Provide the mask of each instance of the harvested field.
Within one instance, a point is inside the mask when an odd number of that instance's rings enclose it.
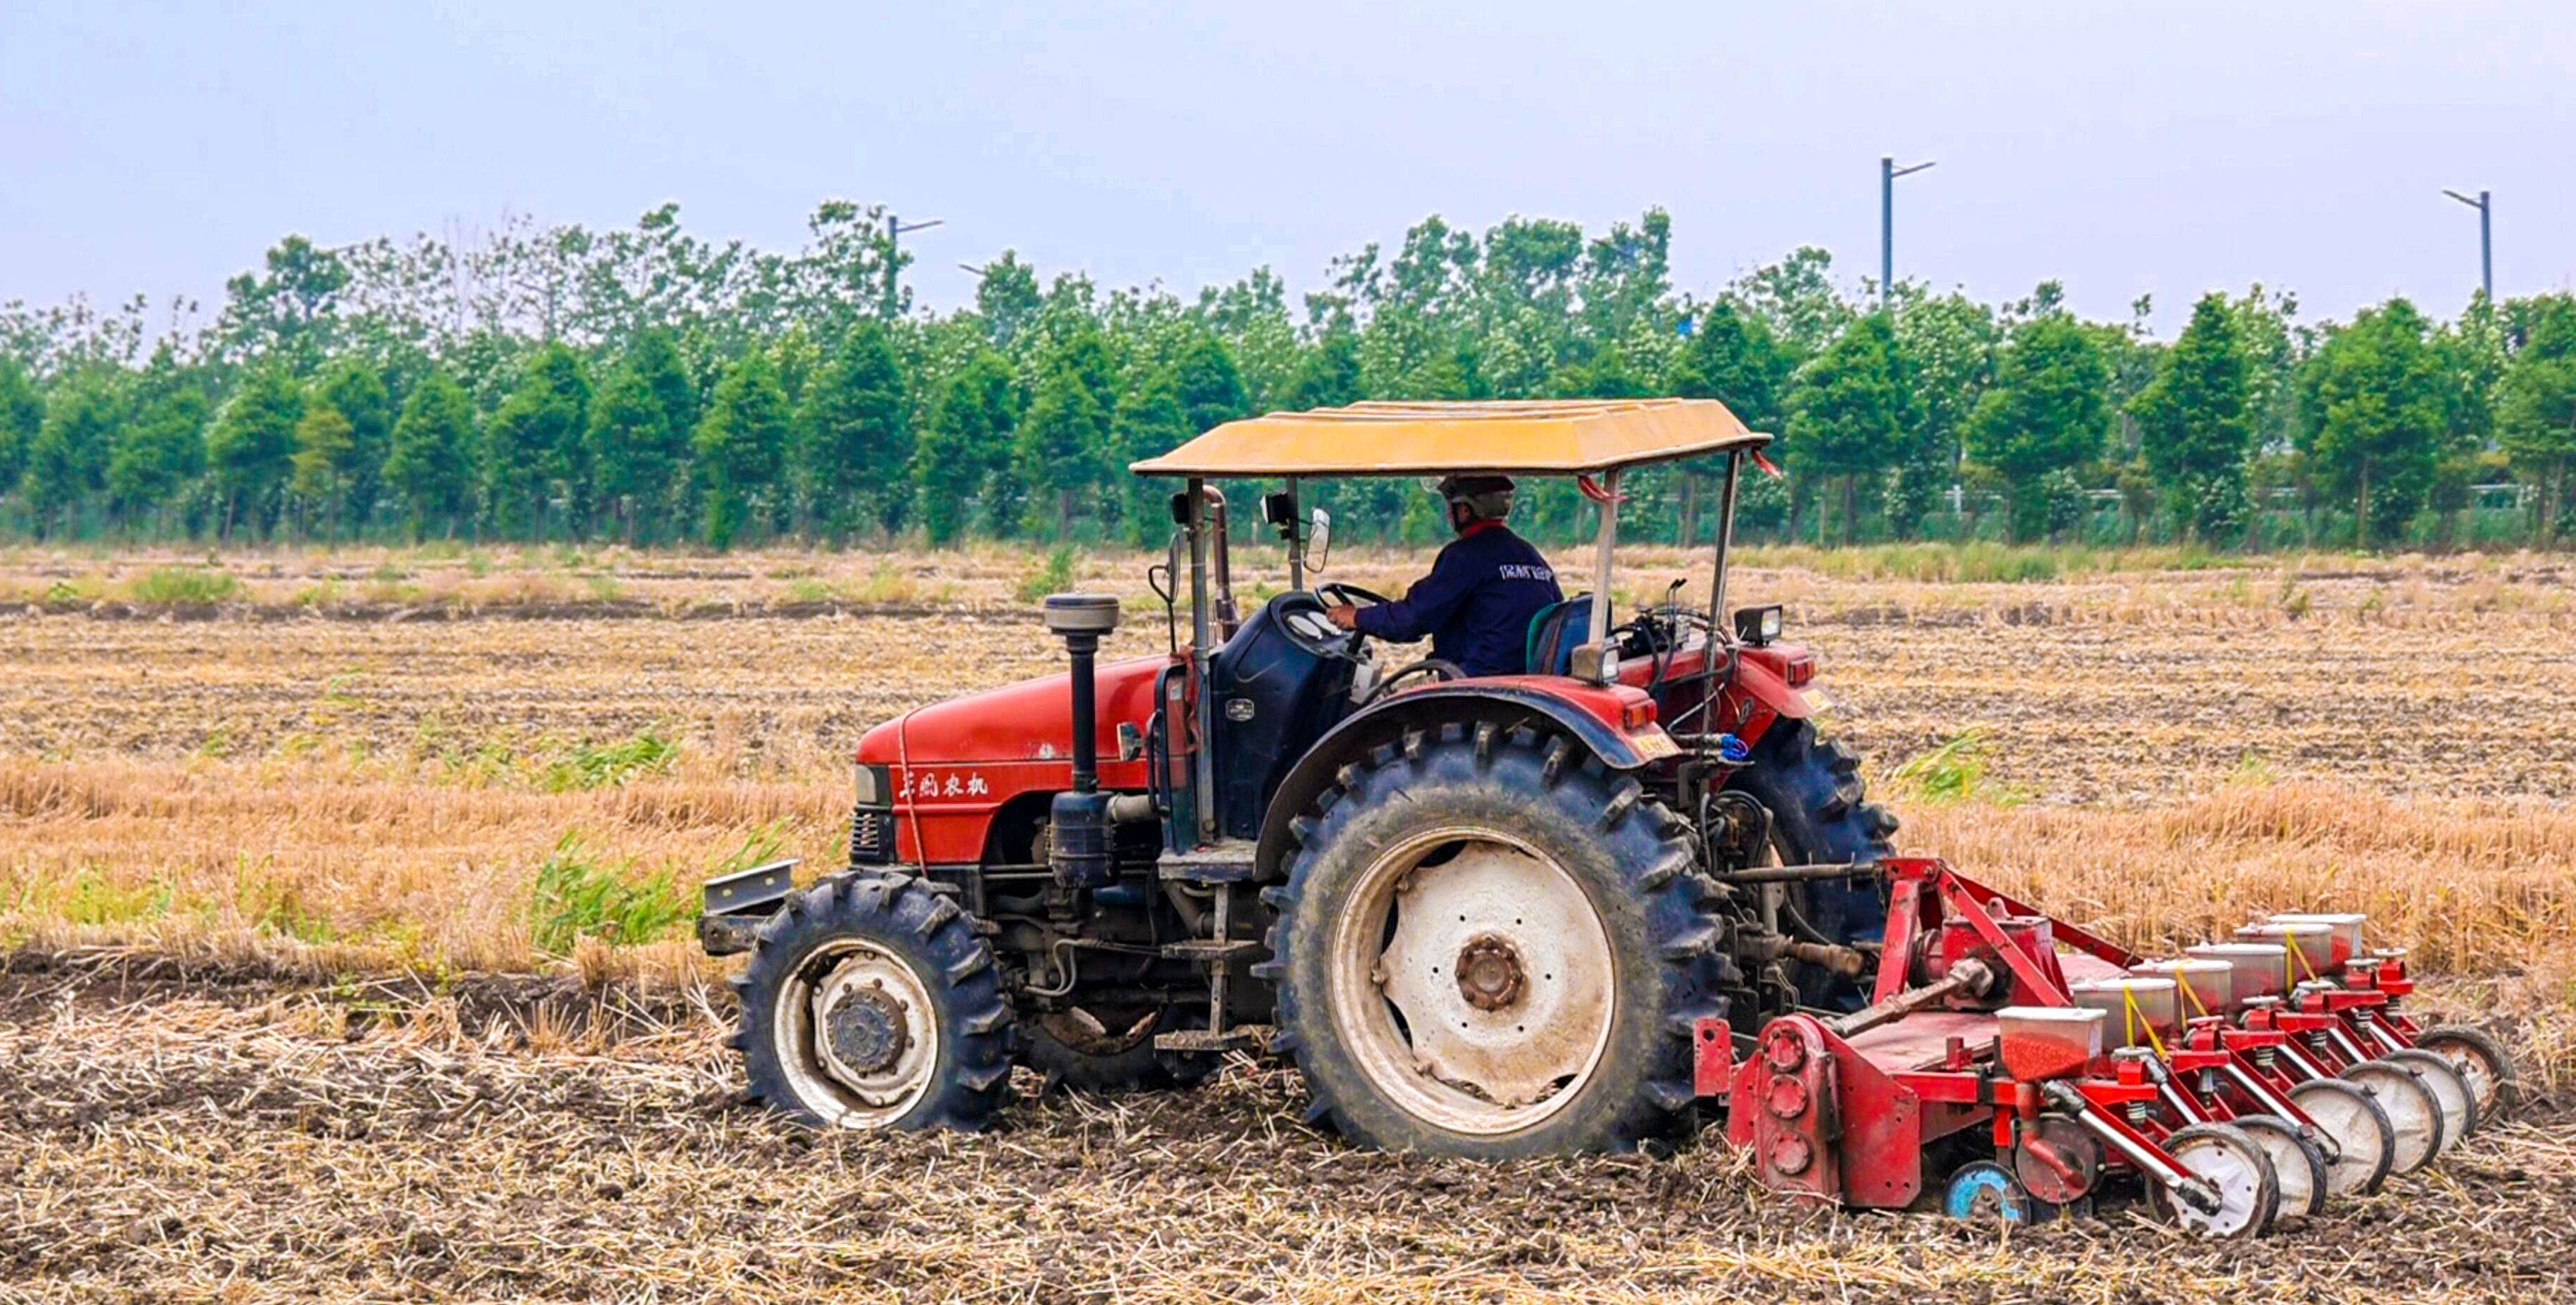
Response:
[[[971,1297],[1958,1299],[2554,1299],[2568,1294],[2550,1245],[2576,1228],[2576,1128],[2558,1108],[2576,1065],[2576,611],[2563,558],[2267,559],[2199,571],[2153,555],[2099,557],[2043,583],[1937,579],[1913,560],[1756,551],[1733,597],[1787,602],[1792,633],[1824,650],[1841,732],[1907,821],[1902,846],[1935,853],[2140,946],[2207,935],[2264,908],[2358,908],[2438,976],[2431,1002],[2506,1030],[2536,1071],[2536,1118],[2372,1200],[2241,1254],[2174,1247],[2151,1229],[2074,1225],[1995,1245],[1929,1220],[1799,1215],[1761,1197],[1714,1146],[1673,1159],[1598,1159],[1492,1169],[1363,1154],[1305,1131],[1293,1077],[1242,1062],[1200,1095],[1020,1103],[984,1138],[812,1140],[734,1107],[718,971],[682,939],[698,877],[776,851],[830,863],[847,811],[846,753],[862,728],[909,706],[1055,667],[1056,652],[1017,595],[1044,559],[992,548],[960,555],[257,556],[224,562],[215,602],[147,601],[146,577],[203,559],[0,555],[0,1102],[0,1162],[18,1202],[0,1246],[0,1299]],[[1132,557],[1085,559],[1078,579],[1130,599],[1115,649],[1159,648],[1163,634]],[[1388,589],[1424,560],[1354,551],[1333,574]],[[1639,597],[1706,562],[1645,552],[1625,587]],[[547,886],[567,880],[619,890],[576,911]]]
[[[151,961],[21,959],[0,982],[0,1165],[17,1195],[0,1247],[1,1299],[592,1299],[1302,1300],[2091,1301],[2554,1300],[2576,1287],[2559,1244],[2576,1217],[2576,1130],[2564,1118],[2491,1130],[2435,1168],[2248,1247],[2193,1247],[2123,1213],[1998,1239],[1934,1218],[1804,1213],[1768,1196],[1716,1145],[1668,1158],[1595,1157],[1499,1166],[1354,1151],[1299,1124],[1292,1075],[1239,1062],[1198,1093],[1021,1101],[984,1136],[813,1136],[733,1105],[735,1068],[711,1019],[679,999],[619,1013],[537,983],[473,984],[439,999],[399,982],[318,991],[230,970],[155,977]]]

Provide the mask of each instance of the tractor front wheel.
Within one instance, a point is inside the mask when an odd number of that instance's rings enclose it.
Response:
[[[919,879],[899,873],[835,875],[796,895],[760,929],[751,962],[732,981],[742,1003],[741,1023],[732,1044],[745,1055],[751,1095],[809,1124],[858,1129],[981,1128],[1003,1097],[1012,1060],[1013,1013],[1002,994],[992,953],[962,909]]]
[[[1264,893],[1279,914],[1268,943],[1275,959],[1255,972],[1277,984],[1278,1045],[1294,1055],[1321,1115],[1354,1140],[1382,1148],[1490,1158],[1627,1148],[1678,1131],[1695,1117],[1690,1057],[1696,1020],[1726,1013],[1721,990],[1733,981],[1724,925],[1706,910],[1712,887],[1699,874],[1681,822],[1572,741],[1530,730],[1454,724],[1383,746],[1342,771],[1340,779],[1298,823],[1287,883]]]

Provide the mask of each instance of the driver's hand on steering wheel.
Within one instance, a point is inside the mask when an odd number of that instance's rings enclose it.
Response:
[[[1356,608],[1354,604],[1344,603],[1325,607],[1325,615],[1335,626],[1347,631],[1357,631]]]

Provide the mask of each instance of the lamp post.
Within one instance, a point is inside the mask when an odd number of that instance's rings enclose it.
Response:
[[[887,247],[886,252],[885,286],[882,310],[882,316],[891,322],[900,312],[898,242],[901,234],[932,228],[944,224],[944,218],[915,223],[901,223],[893,212],[889,211],[885,217]]]
[[[2474,200],[2465,194],[2445,188],[2443,194],[2479,211],[2480,221],[2482,288],[2486,298],[2491,305],[2494,301],[2492,272],[2491,191],[2480,190]]]
[[[1893,157],[1882,157],[1882,268],[1881,289],[1882,311],[1892,312],[1893,254],[1892,234],[1893,180],[1935,166],[1934,160],[1901,168],[1897,167]]]

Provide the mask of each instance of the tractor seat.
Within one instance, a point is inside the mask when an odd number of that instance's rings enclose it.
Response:
[[[1528,674],[1561,676],[1571,674],[1572,653],[1589,638],[1590,596],[1579,594],[1542,608],[1532,616],[1525,644],[1525,666]]]

